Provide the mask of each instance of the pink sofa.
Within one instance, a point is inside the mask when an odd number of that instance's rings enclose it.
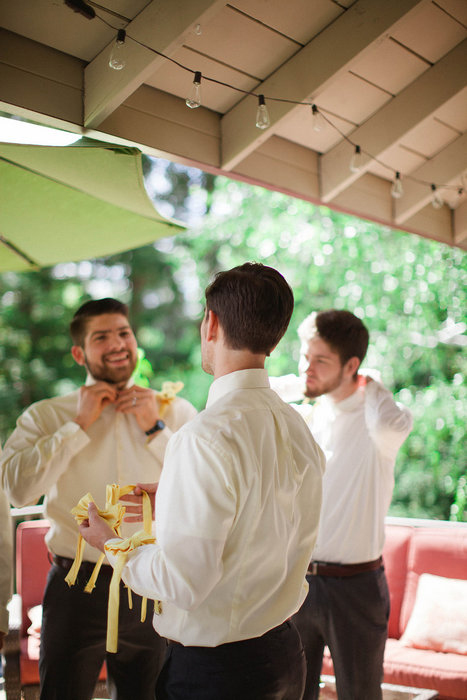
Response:
[[[440,700],[467,700],[467,526],[462,524],[439,526],[430,523],[421,525],[386,524],[386,541],[383,554],[390,592],[391,609],[384,665],[384,682],[399,685],[438,690]],[[332,661],[327,653],[323,662],[323,674],[333,674]]]

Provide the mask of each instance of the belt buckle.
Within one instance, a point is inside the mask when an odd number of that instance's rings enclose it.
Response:
[[[311,563],[310,561],[311,567],[309,571],[310,571],[311,575],[315,576],[318,575],[319,565],[319,563],[315,561],[312,561]]]

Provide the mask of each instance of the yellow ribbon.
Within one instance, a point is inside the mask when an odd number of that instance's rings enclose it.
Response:
[[[130,537],[116,542],[108,542],[105,546],[106,552],[116,555],[117,559],[114,568],[109,590],[106,650],[112,653],[116,653],[118,645],[118,625],[119,603],[119,587],[122,571],[127,559],[128,553],[142,545],[151,544],[155,542],[154,536],[148,534],[143,530],[137,532]],[[146,599],[143,597],[144,607],[144,614],[146,610]],[[142,617],[143,615],[143,603],[142,605]]]
[[[108,504],[117,504],[121,497],[132,492],[136,485],[132,484],[123,487],[113,484],[106,487],[106,500]],[[152,536],[152,510],[150,498],[146,491],[142,490],[143,521],[143,529],[146,534]],[[143,596],[141,606],[141,622],[145,622],[147,607],[147,599]],[[128,601],[129,609],[133,609],[131,589],[127,586],[128,596]],[[92,576],[85,589],[85,592],[91,583]],[[105,556],[104,554],[100,556],[104,560]]]
[[[167,409],[176,397],[176,394],[181,391],[184,385],[182,381],[175,382],[167,381],[163,382],[161,391],[157,393],[157,397],[160,403],[160,407],[159,414],[162,419]]]
[[[119,537],[120,535],[120,528],[123,518],[126,509],[117,503],[107,503],[105,511],[98,508],[98,515],[103,518]],[[67,575],[65,580],[70,587],[75,584],[77,575],[82,561],[85,541],[79,533],[74,562]],[[80,499],[78,503],[71,511],[76,521],[80,526],[88,517],[88,507],[90,502],[94,502],[93,496],[89,493]],[[102,554],[96,564],[90,579],[85,589],[87,592],[91,592],[94,587],[99,571],[106,556]]]
[[[107,639],[107,651],[117,652],[119,599],[119,584],[128,553],[142,544],[154,543],[155,539],[152,533],[152,510],[151,503],[148,493],[142,489],[143,523],[143,530],[139,531],[130,537],[119,542],[106,545],[105,549],[118,555],[111,581],[109,593]],[[121,537],[120,530],[126,508],[118,503],[121,497],[132,492],[136,488],[134,484],[121,487],[115,484],[106,486],[106,506],[104,510],[97,509],[99,516],[103,518],[113,530],[117,536]],[[75,559],[72,566],[65,579],[69,586],[74,586],[82,560],[84,547],[84,540],[79,533]],[[88,518],[88,507],[90,502],[94,502],[92,495],[88,493],[80,499],[78,503],[71,511],[79,525]],[[101,567],[105,559],[105,554],[101,554],[85,587],[85,592],[91,593],[94,588]],[[147,607],[147,599],[143,596],[141,606],[141,622],[145,622]],[[154,612],[159,615],[162,611],[160,601],[154,601]],[[129,608],[132,609],[131,589],[127,586]]]

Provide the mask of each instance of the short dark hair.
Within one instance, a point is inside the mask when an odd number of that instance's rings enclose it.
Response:
[[[362,363],[367,351],[369,342],[369,334],[367,328],[359,318],[349,311],[343,310],[331,309],[317,313],[315,320],[316,331],[321,338],[331,346],[334,351],[338,353],[343,366],[351,357],[357,356]]]
[[[128,306],[125,304],[113,298],[103,298],[105,299],[91,300],[83,304],[75,313],[70,325],[70,332],[74,346],[75,345],[83,347],[86,333],[87,322],[90,318],[104,314],[120,314],[128,318]]]
[[[241,350],[246,349],[254,353],[269,355],[286,331],[293,311],[294,303],[293,292],[285,279],[277,270],[259,263],[249,262],[230,270],[218,273],[213,282],[206,288],[206,311],[212,310],[216,314],[224,332],[227,344],[233,349]]]

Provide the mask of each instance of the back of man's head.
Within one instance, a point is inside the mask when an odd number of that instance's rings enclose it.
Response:
[[[206,290],[206,310],[216,314],[222,327],[227,345],[234,350],[248,350],[253,353],[269,355],[286,331],[292,314],[294,303],[293,293],[285,279],[276,269],[257,263],[246,263],[227,271],[218,273],[213,281]]]
[[[308,342],[314,335],[318,335],[338,354],[343,365],[352,357],[358,357],[361,364],[366,354],[369,342],[369,332],[361,320],[351,312],[346,310],[331,309],[312,314],[303,321],[298,330],[299,336],[302,342]]]
[[[70,333],[72,338],[73,344],[78,346],[83,347],[86,333],[86,328],[88,320],[93,317],[105,314],[120,314],[128,318],[128,309],[127,305],[113,298],[105,298],[101,299],[86,301],[75,313],[70,325]]]

